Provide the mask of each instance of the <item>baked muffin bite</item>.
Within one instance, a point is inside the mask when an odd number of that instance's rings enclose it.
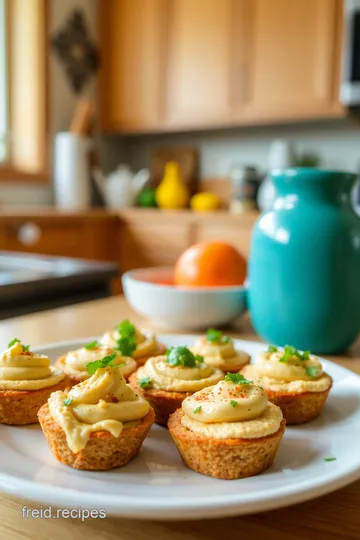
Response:
[[[0,355],[0,423],[15,425],[38,423],[37,413],[39,409],[47,400],[52,392],[64,389],[67,383],[65,373],[52,367],[48,356],[32,352],[29,345],[24,345],[16,337],[8,344],[8,348]]]
[[[154,413],[149,404],[143,399],[127,384],[120,370],[108,356],[101,360],[89,363],[88,368],[91,377],[75,386],[67,393],[60,391],[54,392],[39,411],[38,415],[41,426],[51,451],[59,461],[74,468],[88,470],[105,470],[126,465],[139,451],[144,440],[154,421]]]
[[[138,328],[128,320],[123,320],[113,329],[105,333],[101,340],[103,344],[112,347],[126,346],[129,352],[128,356],[132,356],[137,361],[139,365],[142,365],[151,357],[166,353],[166,347],[157,341],[155,334],[149,332],[142,328]]]
[[[155,412],[155,422],[161,425],[166,426],[170,414],[180,407],[184,398],[208,386],[216,384],[220,380],[224,378],[223,372],[205,363],[202,357],[194,354],[186,347],[181,346],[171,348],[163,355],[151,358],[129,378],[130,385],[144,398],[150,403]]]
[[[265,391],[260,387],[247,380],[240,374],[228,373],[223,381],[197,392],[183,401],[182,407],[171,415],[168,423],[169,431],[185,464],[194,471],[217,478],[226,479],[237,479],[257,475],[270,467],[273,462],[285,429],[285,422],[280,408],[269,402]]]
[[[55,366],[64,371],[68,378],[70,387],[91,377],[87,370],[87,366],[90,362],[99,361],[107,356],[111,356],[114,361],[114,365],[118,365],[121,372],[127,381],[129,376],[137,369],[137,362],[130,356],[124,356],[119,349],[103,345],[95,340],[74,351],[70,351],[66,354],[62,356],[55,362]],[[125,354],[128,351],[123,348]]]
[[[250,362],[250,356],[244,351],[235,348],[233,340],[231,337],[224,335],[222,331],[214,329],[208,329],[205,335],[196,341],[194,345],[191,349],[194,354],[198,354],[204,357],[205,362],[225,372],[238,372],[242,367]]]
[[[299,424],[311,421],[319,415],[325,403],[332,385],[332,378],[324,372],[319,359],[308,351],[302,352],[291,346],[286,346],[281,350],[274,346],[269,346],[268,350],[258,355],[253,364],[244,367],[241,371],[244,376],[253,380],[264,388],[270,401],[281,408],[287,424]]]

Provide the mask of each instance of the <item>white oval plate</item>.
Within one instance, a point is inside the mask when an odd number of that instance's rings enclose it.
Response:
[[[56,461],[49,450],[39,425],[19,427],[0,425],[0,490],[48,505],[70,508],[75,507],[105,509],[107,514],[133,518],[166,519],[190,519],[211,518],[260,512],[301,502],[338,489],[360,477],[360,377],[329,361],[323,360],[325,370],[334,378],[334,385],[327,403],[320,418],[306,425],[287,428],[274,464],[267,472],[255,477],[233,481],[213,479],[193,472],[184,466],[166,429],[154,425],[138,456],[127,466],[107,472],[91,472],[75,470]],[[36,348],[54,359],[94,338],[58,343]],[[193,343],[195,336],[163,335],[158,338],[167,345],[184,345]],[[236,340],[236,345],[253,356],[264,349],[264,344]],[[324,461],[330,457],[336,457],[336,461]]]

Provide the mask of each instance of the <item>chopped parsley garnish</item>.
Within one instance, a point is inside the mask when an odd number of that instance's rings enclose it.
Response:
[[[200,355],[196,354],[195,356],[186,346],[179,346],[177,347],[172,347],[166,351],[166,360],[169,365],[173,366],[188,367],[192,368],[196,367],[204,362],[204,358]]]
[[[254,382],[248,380],[240,373],[227,373],[225,376],[225,381],[227,382],[231,382],[235,384],[251,384]]]
[[[311,352],[309,350],[305,351],[302,353],[294,347],[292,346],[287,345],[284,347],[283,356],[278,361],[287,363],[291,357],[295,357],[302,361],[307,361],[310,357]]]
[[[206,335],[206,340],[211,343],[215,342],[219,342],[223,344],[229,343],[232,339],[228,336],[224,335],[222,331],[211,328],[207,330]]]
[[[268,354],[269,353],[277,352],[278,351],[278,347],[271,345],[270,344],[267,350]]]
[[[8,348],[10,348],[17,343],[20,343],[24,352],[28,352],[30,348],[30,345],[25,345],[21,344],[21,342],[18,338],[14,338],[13,340],[8,343]]]
[[[144,377],[139,380],[139,386],[142,388],[149,388],[153,385],[152,384],[150,377]]]
[[[324,458],[325,463],[326,462],[329,462],[336,461],[337,458],[335,457],[326,457],[328,458]]]
[[[136,329],[134,325],[128,320],[123,320],[116,328],[117,332],[119,333],[120,337],[134,337],[136,333]]]
[[[73,399],[72,397],[70,397],[66,398],[63,402],[63,403],[65,406],[69,406],[72,403]]]
[[[113,354],[108,356],[105,356],[102,360],[98,360],[88,363],[86,367],[87,371],[90,375],[93,375],[99,368],[112,367],[114,366],[114,362],[116,358],[116,353]]]
[[[232,407],[236,407],[237,406],[237,402],[235,400],[231,400],[230,403]]]
[[[315,366],[310,366],[306,367],[306,372],[308,376],[314,378],[318,376],[319,369],[318,366],[314,365]]]
[[[99,347],[100,345],[100,344],[97,340],[93,340],[95,341],[90,342],[83,347],[88,350],[93,350]]]
[[[196,414],[197,414],[201,412],[202,408],[202,406],[199,406],[197,407],[192,411]]]
[[[121,337],[121,338],[117,340],[115,348],[117,350],[124,356],[131,356],[132,354],[136,349],[137,345],[134,337]]]
[[[11,346],[15,345],[15,343],[20,343],[20,340],[17,338],[15,338],[8,343],[8,348],[13,347]]]

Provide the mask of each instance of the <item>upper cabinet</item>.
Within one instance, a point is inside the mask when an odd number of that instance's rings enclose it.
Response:
[[[107,0],[100,2],[102,59],[100,104],[102,127],[105,131],[137,132],[175,130],[271,122],[296,119],[307,119],[343,116],[345,112],[338,100],[342,6],[342,0]]]
[[[337,115],[342,111],[338,101],[339,75],[339,46],[340,40],[341,2],[335,0],[243,0],[243,18],[246,22],[240,46],[240,54],[242,58],[237,75],[242,83],[242,92],[237,101],[236,117],[240,120],[253,119],[257,121],[288,118],[312,118]]]
[[[162,123],[162,111],[165,68],[163,60],[166,48],[165,36],[167,4],[167,0],[106,0],[100,2],[100,35],[102,59],[100,112],[102,129],[106,131],[145,131],[155,129]]]
[[[233,112],[232,91],[233,63],[232,65],[233,46],[232,37],[234,0],[169,0],[169,9],[167,65],[166,119],[168,124],[178,126],[184,125],[211,124],[226,124],[231,122]]]

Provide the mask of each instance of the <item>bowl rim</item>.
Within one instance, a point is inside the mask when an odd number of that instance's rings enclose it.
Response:
[[[156,288],[167,289],[176,292],[195,292],[205,294],[211,292],[231,292],[248,291],[249,286],[247,277],[243,285],[226,286],[208,287],[204,287],[196,286],[198,287],[175,286],[151,282],[152,281],[145,281],[135,278],[133,274],[139,272],[152,270],[157,271],[162,270],[173,271],[174,267],[172,266],[158,266],[154,267],[142,267],[127,271],[121,275],[122,282],[129,281],[136,282],[142,285],[156,287]]]

